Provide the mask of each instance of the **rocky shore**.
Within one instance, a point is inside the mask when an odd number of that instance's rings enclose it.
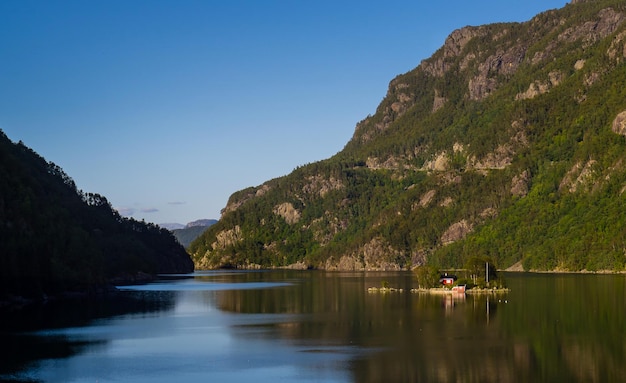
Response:
[[[495,294],[508,293],[510,290],[507,288],[477,288],[466,289],[465,291],[461,292],[446,288],[436,287],[438,288],[414,288],[410,289],[410,293],[424,293],[431,294],[444,295],[451,294],[449,295],[464,294],[471,294],[475,295],[482,294]],[[368,290],[369,293],[393,293],[397,292],[401,293],[404,292],[404,289],[400,289],[388,287],[369,287]]]

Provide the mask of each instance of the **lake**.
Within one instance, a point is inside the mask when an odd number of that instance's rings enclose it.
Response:
[[[282,270],[278,271],[220,271],[198,272],[190,276],[171,276],[149,285],[122,287],[122,292],[106,299],[53,302],[2,312],[0,338],[3,355],[0,364],[0,381],[85,382],[510,382],[595,382],[626,381],[626,275],[591,275],[503,273],[511,292],[505,295],[469,295],[459,298],[409,292],[418,285],[412,273],[352,273]],[[367,292],[368,287],[380,287],[383,283],[404,291],[384,294]]]

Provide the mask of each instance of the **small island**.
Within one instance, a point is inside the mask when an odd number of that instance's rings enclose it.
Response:
[[[422,293],[446,295],[463,294],[502,294],[510,292],[503,278],[497,274],[497,269],[492,260],[487,257],[471,257],[466,264],[464,269],[451,272],[441,272],[437,267],[429,265],[425,265],[418,267],[414,270],[418,283],[419,287],[410,289],[410,293]],[[369,287],[367,292],[374,293],[384,293],[403,292],[404,290],[387,286],[387,282],[383,282],[381,287]],[[459,278],[455,273],[461,274],[463,278]]]

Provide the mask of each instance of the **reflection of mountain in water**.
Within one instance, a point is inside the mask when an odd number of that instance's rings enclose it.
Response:
[[[564,290],[579,290],[576,280],[554,282],[547,276],[548,284],[531,282],[534,288],[529,291],[524,279],[507,277],[513,294],[505,296],[468,295],[464,299],[409,293],[413,277],[408,273],[367,278],[364,274],[348,274],[308,272],[301,275],[301,279],[290,287],[262,290],[222,291],[216,294],[217,306],[224,311],[251,314],[293,314],[273,319],[265,315],[255,326],[262,326],[266,331],[259,336],[288,340],[296,344],[350,346],[373,351],[352,359],[351,370],[357,382],[406,381],[431,382],[446,381],[505,382],[559,380],[562,376],[571,381],[600,381],[604,376],[624,382],[626,375],[620,367],[625,353],[620,328],[624,314],[606,311],[623,305],[595,303],[592,311],[585,309],[587,301],[569,293],[568,304],[554,303],[552,294],[566,295]],[[367,287],[380,285],[382,281],[388,281],[390,286],[403,287],[406,293],[368,294]],[[247,332],[234,329],[233,333],[246,337]],[[611,349],[621,350],[616,355]]]
[[[464,381],[471,382],[564,381],[626,381],[625,373],[621,367],[626,354],[623,333],[626,305],[620,292],[626,291],[626,279],[620,275],[554,275],[512,274],[506,276],[511,292],[504,296],[471,295],[458,299],[447,296],[411,293],[415,281],[410,273],[341,273],[306,271],[270,271],[252,272],[229,271],[200,274],[198,278],[173,282],[163,282],[161,291],[137,291],[121,293],[119,297],[101,302],[74,301],[27,308],[19,313],[0,315],[0,323],[6,331],[0,338],[6,350],[17,350],[0,362],[2,374],[13,371],[31,361],[68,357],[68,361],[42,362],[42,370],[51,369],[63,374],[77,368],[76,377],[91,376],[91,370],[113,356],[124,380],[137,371],[134,363],[148,366],[141,373],[143,380],[158,364],[175,381],[192,369],[206,380],[222,381],[224,376],[272,378],[297,377],[333,377],[335,381],[376,382],[421,382]],[[367,288],[384,284],[403,289],[402,293],[370,294]],[[48,329],[29,335],[22,332]],[[127,360],[129,346],[132,352],[132,360]],[[155,353],[164,358],[155,363]],[[7,330],[22,334],[9,336]],[[46,382],[46,375],[37,375]]]

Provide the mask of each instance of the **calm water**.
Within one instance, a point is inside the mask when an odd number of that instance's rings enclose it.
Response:
[[[410,273],[336,273],[289,271],[253,272],[219,272],[196,273],[192,278],[173,278],[145,286],[129,287],[118,297],[96,302],[79,301],[50,304],[2,313],[0,380],[61,382],[383,382],[501,382],[560,381],[599,382],[626,381],[626,275],[559,275],[505,274],[511,292],[501,296],[469,296],[462,300],[407,292],[417,284]],[[384,280],[392,287],[405,288],[404,293],[368,294],[367,287],[380,287]]]

